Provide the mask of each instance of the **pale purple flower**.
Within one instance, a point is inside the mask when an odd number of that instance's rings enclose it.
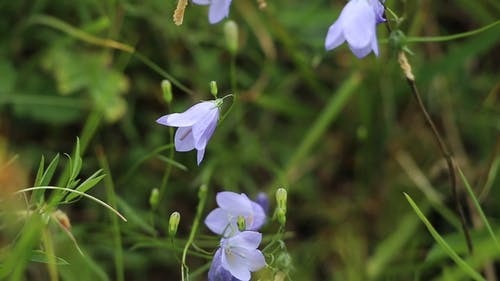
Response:
[[[217,23],[225,18],[229,16],[229,10],[231,3],[232,0],[193,0],[193,3],[200,5],[210,5],[209,10],[209,15],[208,15],[210,24],[214,24]]]
[[[262,234],[254,231],[243,231],[231,237],[221,239],[221,246],[216,252],[210,269],[208,275],[210,281],[233,281],[237,280],[246,281],[250,280],[251,272],[259,270],[265,266],[265,259],[261,251],[257,249],[262,239]]]
[[[219,108],[222,103],[222,99],[217,99],[212,101],[206,101],[198,103],[191,107],[183,113],[175,113],[166,115],[159,118],[156,122],[165,126],[178,127],[174,138],[175,150],[181,152],[197,149],[197,164],[199,165],[203,159],[206,146],[214,131],[217,125],[219,117]]]
[[[345,6],[341,12],[339,17],[329,29],[325,41],[325,49],[330,50],[336,48],[346,40],[350,49],[358,58],[363,58],[372,51],[378,56],[379,52],[376,31],[376,25],[386,20],[383,17],[384,9],[383,5],[377,0],[350,0]]]
[[[257,230],[265,223],[266,215],[262,207],[258,204],[252,201],[244,194],[240,194],[226,191],[217,193],[216,200],[219,207],[210,212],[206,218],[205,223],[210,230],[217,234],[222,235],[227,237],[239,232],[237,224],[238,217],[244,218],[245,222],[245,230]]]

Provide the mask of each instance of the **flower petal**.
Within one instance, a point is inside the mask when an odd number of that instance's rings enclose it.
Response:
[[[184,152],[185,151],[189,151],[195,148],[193,135],[192,132],[192,127],[181,127],[177,129],[177,130],[174,137],[174,142],[176,151]]]
[[[192,0],[193,3],[199,5],[208,5],[212,2],[209,0]]]
[[[259,245],[262,239],[262,234],[258,232],[254,231],[243,231],[232,237],[228,239],[227,244],[231,246],[234,246],[240,248],[252,249],[256,249]]]
[[[211,281],[232,281],[233,277],[229,271],[225,270],[222,266],[222,253],[223,251],[220,247],[216,252],[213,258],[211,266],[208,272],[208,280]]]
[[[327,50],[331,50],[337,47],[342,44],[345,40],[345,38],[343,34],[342,26],[339,20],[336,21],[336,22],[329,27],[325,41],[325,49]]]
[[[231,2],[231,0],[212,0],[211,3],[209,10],[209,23],[214,24],[220,21],[229,15],[229,10]]]
[[[251,202],[252,210],[252,220],[249,226],[248,221],[247,223],[247,230],[256,230],[260,229],[263,224],[265,223],[266,219],[266,214],[262,206],[257,203],[253,202]]]
[[[252,213],[252,208],[250,199],[244,194],[239,194],[232,192],[226,191],[217,193],[216,198],[217,203],[219,207],[220,207],[230,214],[237,216],[241,215],[244,216],[248,215]]]
[[[195,143],[195,149],[204,149],[215,130],[218,121],[219,115],[219,108],[215,107],[196,123],[193,126],[193,135]]]
[[[215,105],[213,101],[204,101],[206,102],[201,102],[194,105],[184,112],[182,113],[175,113],[163,116],[159,118],[156,122],[163,125],[177,127],[186,127],[191,126],[198,122],[199,120],[203,118],[212,110]]]
[[[224,234],[224,233],[228,228],[229,223],[230,223],[227,212],[225,211],[221,208],[217,208],[213,210],[207,215],[207,216],[204,222],[207,227],[213,232],[220,235]]]
[[[375,29],[374,28],[376,24],[374,11],[370,3],[366,0],[351,0],[346,5],[342,11],[339,20],[341,23],[345,38],[350,46],[354,49],[361,49],[371,45]]]
[[[199,166],[203,159],[205,151],[204,147],[203,149],[197,149],[197,165]]]
[[[235,254],[234,254],[229,250],[230,251],[225,251],[225,252],[222,256],[222,267],[230,272],[233,276],[242,281],[249,281],[251,276],[249,269],[247,268],[244,260],[239,256]]]
[[[349,46],[351,50],[355,55],[355,56],[359,58],[363,58],[364,57],[370,53],[372,49],[372,45],[368,45],[362,48],[354,48],[353,46],[349,45]]]
[[[245,254],[245,260],[246,266],[251,272],[257,271],[263,268],[266,264],[265,259],[261,251],[255,249],[253,250],[247,250]]]

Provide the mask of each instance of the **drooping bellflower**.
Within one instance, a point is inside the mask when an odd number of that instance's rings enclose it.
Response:
[[[331,50],[339,46],[346,40],[352,52],[359,58],[363,58],[372,51],[378,56],[379,53],[376,32],[376,25],[385,21],[383,17],[384,9],[383,5],[377,0],[350,0],[345,6],[341,12],[339,18],[330,27],[326,36],[325,45],[325,50]]]
[[[266,214],[261,206],[248,198],[245,194],[241,194],[225,191],[227,192],[219,192],[216,196],[216,200],[219,207],[210,212],[206,218],[205,223],[209,229],[215,233],[226,237],[234,235],[240,231],[237,224],[239,218],[244,218],[245,230],[258,230],[264,223],[266,218]]]
[[[193,0],[194,5],[195,4],[202,5],[210,5],[209,10],[209,22],[212,24],[218,23],[229,15],[229,10],[231,3],[232,0]]]
[[[251,272],[259,270],[265,266],[265,259],[261,251],[257,249],[262,239],[262,234],[254,231],[244,231],[238,233],[235,235],[221,240],[220,247],[216,252],[209,271],[208,276],[209,281],[235,281],[237,280],[246,281],[250,280]]]
[[[197,164],[199,165],[203,159],[207,144],[214,132],[219,118],[219,109],[222,103],[222,99],[216,99],[216,100],[200,102],[191,107],[183,113],[175,113],[166,115],[159,118],[156,122],[165,126],[178,127],[174,139],[174,143],[176,151],[184,152],[196,149],[197,151]]]

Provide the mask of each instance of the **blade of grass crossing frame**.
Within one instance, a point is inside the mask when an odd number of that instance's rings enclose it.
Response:
[[[458,266],[460,268],[470,277],[474,280],[479,281],[487,281],[476,271],[455,252],[443,238],[436,230],[430,222],[422,212],[417,205],[413,200],[408,194],[404,193],[404,195],[411,206],[417,215],[422,221],[434,239],[439,245]]]

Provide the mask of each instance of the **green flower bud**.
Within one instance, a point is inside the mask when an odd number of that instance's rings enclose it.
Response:
[[[237,54],[238,46],[238,27],[237,25],[234,21],[230,20],[224,24],[224,31],[227,47],[229,52],[233,55]]]
[[[276,192],[276,197],[277,207],[282,209],[286,210],[287,198],[287,191],[283,188],[279,188]]]
[[[159,202],[159,190],[156,188],[154,188],[151,192],[149,200],[150,205],[153,209],[157,209],[156,208]]]
[[[237,219],[237,224],[239,231],[245,231],[246,229],[246,221],[244,217],[242,216],[238,216]]]
[[[170,237],[174,237],[177,231],[180,220],[180,213],[178,212],[174,212],[170,215],[169,219],[168,230],[168,234]]]
[[[285,226],[286,222],[286,209],[278,207],[276,210],[276,211],[275,215],[277,219],[281,226]]]
[[[216,81],[211,81],[209,84],[210,88],[210,92],[213,96],[217,98],[218,92],[217,84]]]
[[[161,82],[161,86],[163,94],[164,100],[169,104],[170,104],[173,98],[172,90],[172,86],[170,81],[168,80],[164,80]]]

